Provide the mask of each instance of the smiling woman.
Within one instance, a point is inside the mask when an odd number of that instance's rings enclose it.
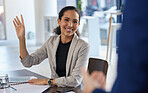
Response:
[[[59,27],[58,27],[53,31],[57,34],[56,36],[52,36],[46,41],[42,47],[33,53],[31,54],[29,54],[26,48],[25,35],[25,29],[23,17],[21,14],[21,22],[18,17],[14,18],[13,22],[16,30],[17,36],[19,40],[20,50],[20,55],[22,64],[26,67],[31,67],[32,65],[36,65],[40,63],[45,59],[48,58],[51,69],[51,78],[42,80],[43,79],[33,79],[29,81],[30,84],[34,84],[43,85],[45,84],[61,86],[64,87],[64,86],[75,87],[80,86],[82,83],[81,67],[83,66],[83,67],[87,68],[88,63],[89,51],[89,44],[79,38],[76,33],[79,25],[80,25],[80,15],[76,8],[72,6],[66,6],[59,12],[58,23]]]
[[[79,36],[79,33],[78,33],[77,29],[80,24],[80,14],[76,8],[74,7],[66,7],[62,9],[59,13],[58,21],[59,27],[58,27],[53,31],[57,34],[60,35],[61,34],[61,30],[60,23],[62,22],[63,23],[64,22],[66,24],[71,22],[68,21],[70,21],[73,23],[69,25],[74,25],[76,29],[76,30],[75,30],[78,36]],[[69,13],[65,13],[66,12],[67,12]],[[65,16],[64,14],[65,14],[66,14]],[[64,16],[63,18],[63,14]],[[72,19],[73,18],[75,19]]]
[[[72,40],[74,34],[77,30],[78,26],[80,25],[79,20],[79,14],[74,10],[68,10],[64,12],[64,14],[61,19],[59,17],[58,22],[58,23],[61,29],[61,40],[63,41],[67,41],[62,43],[66,43]],[[67,40],[62,40],[65,39]]]

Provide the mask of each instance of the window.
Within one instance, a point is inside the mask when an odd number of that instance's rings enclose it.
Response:
[[[0,40],[2,40],[6,39],[6,35],[5,26],[4,14],[5,15],[4,11],[4,7],[3,0],[0,0]]]

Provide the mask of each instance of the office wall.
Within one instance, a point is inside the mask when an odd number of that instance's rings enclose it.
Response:
[[[35,32],[35,22],[34,15],[35,17],[34,12],[34,0],[4,0],[5,13],[6,17],[5,16],[6,26],[6,30],[7,40],[13,41],[17,40],[17,38],[13,24],[13,22],[12,22],[15,16],[18,15],[20,16],[20,14],[23,14],[25,22],[26,30],[26,34],[29,31]]]
[[[71,5],[76,7],[76,0],[66,0],[66,5]]]
[[[44,16],[57,16],[57,0],[4,0],[5,2],[5,10],[6,18],[5,16],[6,24],[6,30],[7,40],[16,41],[14,40],[18,41],[15,31],[15,29],[12,22],[15,16],[18,15],[23,14],[25,23],[26,30],[26,34],[27,36],[27,32],[32,31],[30,32],[34,32],[35,35],[36,45],[40,45],[44,43],[45,42],[44,35]],[[71,5],[76,6],[76,1],[74,0],[66,0],[66,5]]]
[[[44,17],[47,16],[57,16],[57,0],[35,0],[35,16],[36,30],[36,45],[42,45],[45,41],[45,35],[44,32],[45,34],[44,27]]]

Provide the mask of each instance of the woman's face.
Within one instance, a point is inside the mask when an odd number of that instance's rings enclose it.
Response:
[[[61,36],[70,37],[72,37],[77,30],[78,26],[80,25],[79,20],[79,14],[74,10],[66,10],[68,11],[64,12],[64,14],[61,19],[62,20],[58,19],[58,23],[61,29]]]

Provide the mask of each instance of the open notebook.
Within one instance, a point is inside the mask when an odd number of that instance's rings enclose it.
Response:
[[[9,80],[10,85],[16,85],[21,84],[28,83],[28,80],[34,79],[38,79],[34,76],[22,76],[20,77],[10,77]]]

